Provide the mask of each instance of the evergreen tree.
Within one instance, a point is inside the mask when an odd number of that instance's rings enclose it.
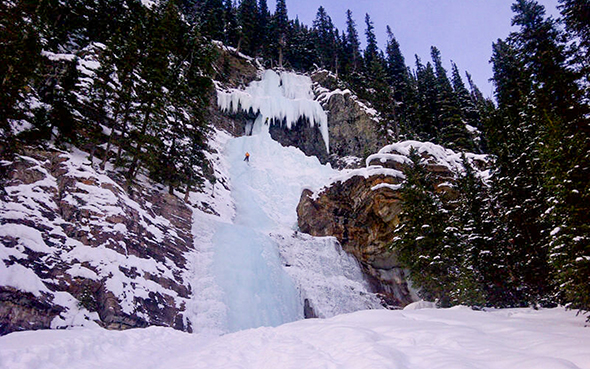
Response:
[[[434,45],[431,49],[431,55],[435,70],[436,77],[436,81],[438,117],[438,127],[440,131],[439,141],[450,148],[462,150],[473,151],[473,144],[470,138],[469,132],[466,130],[464,121],[450,81],[448,78],[447,73],[442,64],[442,59],[439,51]]]
[[[238,23],[237,14],[237,10],[234,6],[232,0],[225,0],[224,7],[225,30],[224,31],[224,40],[227,45],[237,47],[240,37],[239,27]]]
[[[577,73],[568,66],[568,57],[564,43],[564,36],[551,17],[545,18],[544,7],[533,1],[520,0],[513,5],[514,17],[513,24],[519,26],[519,31],[509,35],[518,50],[526,68],[530,71],[532,82],[532,95],[534,99],[534,118],[539,128],[539,159],[544,165],[544,184],[547,191],[547,202],[551,205],[545,213],[552,228],[549,244],[552,263],[557,271],[558,281],[566,302],[577,308],[590,309],[590,299],[586,296],[590,289],[590,260],[584,258],[590,249],[589,229],[588,178],[590,171],[590,132],[588,114],[589,110],[576,83]],[[583,7],[581,3],[576,4],[569,2],[565,9],[577,6]],[[566,13],[566,22],[575,22],[571,14]],[[583,42],[584,33],[582,26],[578,39]]]
[[[563,147],[562,155],[556,161],[566,160],[559,166],[550,166],[550,170],[551,188],[555,193],[557,203],[552,214],[553,224],[560,228],[554,228],[555,238],[552,242],[553,262],[558,273],[558,282],[562,287],[565,300],[571,307],[590,311],[590,259],[586,256],[590,255],[590,193],[587,180],[590,176],[590,124],[587,113],[589,108],[590,94],[590,30],[590,3],[586,0],[560,0],[561,13],[565,20],[566,27],[570,35],[569,42],[575,46],[570,53],[570,63],[572,68],[579,73],[578,85],[583,86],[584,99],[577,108],[581,114],[575,119],[562,125],[553,137],[552,143],[558,144],[561,138]]]
[[[9,145],[8,139],[12,134],[9,121],[23,116],[24,112],[30,108],[19,109],[19,105],[25,101],[25,90],[34,77],[38,65],[40,61],[40,43],[37,31],[28,19],[34,18],[36,7],[32,2],[19,1],[14,3],[4,2],[0,5],[0,52],[0,106],[0,156]]]
[[[258,6],[259,10],[258,29],[258,37],[260,41],[261,46],[263,55],[268,56],[268,49],[270,30],[271,30],[270,23],[270,14],[266,0],[259,0],[259,4]]]
[[[416,112],[416,118],[413,129],[419,139],[427,141],[433,141],[437,136],[439,131],[438,100],[437,82],[434,70],[430,61],[424,66],[418,56],[416,56],[416,96],[414,108]]]
[[[497,224],[495,231],[497,246],[497,256],[505,270],[499,276],[497,294],[493,297],[497,304],[513,305],[540,302],[547,298],[551,290],[548,276],[550,272],[547,263],[548,250],[547,243],[547,224],[542,217],[546,209],[544,200],[543,173],[539,150],[541,139],[541,129],[532,99],[533,73],[526,67],[512,36],[508,43],[500,40],[493,45],[494,53],[492,58],[494,74],[493,80],[496,86],[496,97],[499,107],[498,111],[488,124],[487,131],[490,147],[496,156],[496,169],[493,179],[493,194],[498,204]],[[523,13],[516,17],[528,18]]]
[[[337,34],[335,30],[331,19],[322,6],[320,6],[317,11],[316,18],[313,23],[313,27],[316,37],[316,50],[320,64],[323,67],[335,71],[336,69],[336,38]]]
[[[204,35],[206,35],[215,40],[224,40],[224,31],[226,27],[225,22],[225,12],[223,0],[203,0],[199,9],[202,19],[201,30]]]
[[[429,173],[420,162],[421,158],[413,147],[410,152],[411,165],[404,170],[405,180],[400,195],[403,210],[400,214],[400,224],[396,227],[392,250],[398,256],[399,260],[410,272],[410,277],[414,286],[418,288],[422,298],[432,301],[439,300],[439,304],[446,307],[451,303],[449,294],[451,287],[450,281],[454,276],[453,265],[456,265],[451,246],[456,243],[448,229],[448,217],[444,209],[440,198],[434,194],[434,183]]]
[[[378,48],[376,36],[374,31],[374,27],[373,23],[370,18],[368,12],[365,17],[365,22],[366,28],[365,32],[367,45],[364,52],[365,65],[366,69],[370,69],[373,61],[378,55]]]
[[[312,31],[306,26],[301,24],[297,18],[290,27],[291,33],[288,39],[288,43],[285,51],[286,59],[292,67],[298,70],[307,71],[312,69],[317,60],[317,56],[315,52],[315,38]]]
[[[587,86],[590,81],[590,0],[559,0],[561,13],[565,22],[565,25],[570,35],[569,39],[572,46],[571,53],[573,57],[572,60],[575,67],[579,71],[582,84]],[[586,99],[590,99],[590,88],[586,88]]]
[[[352,12],[349,10],[347,10],[346,15],[346,34],[344,39],[345,41],[345,55],[349,58],[345,62],[343,59],[343,64],[347,65],[346,72],[351,73],[359,71],[362,64],[362,59],[360,51],[360,44],[359,37],[358,33],[356,29],[356,24],[352,17]]]
[[[392,102],[396,108],[395,117],[398,127],[397,137],[401,131],[405,132],[409,131],[409,124],[410,116],[408,112],[410,105],[411,94],[410,90],[410,77],[407,66],[405,64],[405,60],[401,52],[399,44],[388,25],[386,31],[387,31],[388,39],[386,50],[387,59],[386,60],[388,80],[393,89]]]
[[[257,55],[260,45],[260,40],[257,39],[259,26],[258,25],[259,15],[258,6],[256,0],[242,0],[238,8],[238,19],[241,35],[238,49],[242,50],[247,54],[253,56]]]
[[[493,225],[490,214],[488,189],[464,155],[461,160],[465,171],[459,174],[456,185],[458,197],[451,201],[452,209],[451,223],[456,227],[458,243],[456,249],[458,263],[456,267],[458,271],[456,281],[456,285],[451,294],[455,303],[480,306],[487,305],[487,292],[489,288],[488,283],[493,286],[489,281],[493,280],[494,272],[493,260],[494,242],[491,236]]]
[[[471,93],[466,87],[456,64],[452,63],[452,81],[454,96],[456,101],[456,105],[459,109],[462,121],[470,126],[469,131],[471,145],[465,147],[481,152],[481,137],[479,137],[479,130],[481,127],[481,116]]]
[[[276,9],[275,13],[272,20],[272,32],[273,38],[274,48],[277,52],[278,61],[279,67],[283,68],[283,61],[284,55],[286,51],[285,49],[289,42],[288,38],[289,28],[289,23],[287,10],[285,0],[277,0]]]
[[[387,26],[387,30],[388,40],[386,48],[387,62],[387,69],[389,80],[395,91],[395,99],[397,102],[401,102],[405,100],[405,96],[409,81],[408,69],[405,63],[405,60],[401,52],[400,46],[389,26]]]

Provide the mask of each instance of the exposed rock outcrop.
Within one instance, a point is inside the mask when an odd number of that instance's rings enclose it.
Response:
[[[395,228],[400,222],[399,216],[402,210],[399,191],[404,179],[402,171],[412,161],[408,159],[410,147],[414,147],[422,158],[421,161],[427,170],[434,174],[436,189],[453,195],[453,184],[456,175],[462,168],[460,155],[434,144],[411,141],[385,146],[378,154],[370,155],[366,160],[367,168],[354,170],[315,194],[308,190],[303,191],[297,210],[300,231],[316,236],[333,236],[337,238],[344,250],[353,254],[361,264],[375,291],[383,296],[387,303],[396,306],[403,306],[414,301],[416,297],[409,288],[404,270],[397,260],[395,253],[390,250]],[[468,154],[468,158],[474,166],[483,170],[486,164],[486,156]]]
[[[398,194],[390,188],[401,182],[401,178],[374,173],[367,178],[361,175],[354,176],[344,181],[335,182],[316,197],[308,189],[303,192],[297,209],[300,231],[316,236],[335,236],[344,250],[354,255],[362,266],[375,292],[380,293],[389,305],[401,306],[411,303],[414,299],[407,285],[404,272],[389,248],[395,226],[399,223],[398,216],[401,210]]]
[[[182,330],[190,330],[183,315],[185,303],[190,294],[190,286],[184,275],[187,263],[185,254],[194,248],[191,232],[192,211],[178,198],[167,194],[165,190],[156,186],[137,185],[130,193],[114,179],[117,173],[110,173],[111,177],[94,170],[81,152],[70,154],[58,151],[30,150],[10,163],[3,162],[7,175],[2,183],[4,190],[0,207],[0,238],[4,247],[0,256],[0,335],[16,330],[50,328],[83,324],[83,321],[92,320],[109,329],[121,329],[151,325],[169,326]]]
[[[318,126],[316,125],[311,126],[306,120],[301,119],[288,130],[283,123],[270,124],[269,131],[272,138],[284,146],[293,146],[298,148],[308,156],[316,156],[323,164],[327,163],[329,158],[323,138]]]
[[[315,91],[323,107],[328,113],[328,120],[330,139],[330,161],[335,168],[344,166],[343,162],[338,159],[351,156],[362,158],[366,158],[369,154],[377,151],[386,144],[386,139],[379,131],[379,122],[377,112],[366,105],[347,89],[342,90],[335,76],[326,71],[320,71],[312,74],[312,81],[316,84]]]

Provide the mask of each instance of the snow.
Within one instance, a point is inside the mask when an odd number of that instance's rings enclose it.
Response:
[[[291,72],[281,71],[280,74],[272,70],[264,70],[261,81],[253,81],[245,90],[232,89],[228,91],[217,89],[218,106],[223,110],[231,112],[250,111],[257,115],[257,121],[261,122],[274,121],[279,124],[285,120],[287,129],[291,129],[300,119],[308,120],[311,126],[318,125],[327,150],[329,153],[329,139],[327,115],[318,101],[314,100],[313,85],[310,77]]]
[[[0,285],[12,287],[22,291],[29,292],[38,297],[41,295],[41,292],[49,293],[50,292],[47,288],[32,270],[25,267],[19,264],[14,264],[7,267],[4,262],[0,262]]]
[[[583,317],[562,308],[545,310],[519,309],[474,311],[462,306],[450,309],[388,310],[362,311],[326,319],[311,319],[292,323],[273,328],[266,327],[242,331],[217,337],[201,334],[188,334],[168,328],[155,327],[117,331],[87,328],[62,330],[15,332],[0,338],[0,367],[15,369],[79,369],[117,367],[121,369],[136,368],[233,368],[237,369],[258,368],[355,368],[435,369],[439,368],[484,369],[518,368],[523,369],[590,369],[590,336]]]
[[[372,155],[367,158],[367,164],[372,160],[377,159],[384,160],[388,159],[398,161],[405,163],[409,162],[410,149],[414,148],[419,155],[424,154],[432,156],[436,163],[446,166],[451,171],[456,173],[464,171],[461,157],[462,153],[457,153],[451,150],[429,142],[424,142],[408,140],[388,145],[384,147],[376,154]],[[487,161],[487,155],[480,155],[469,153],[464,153],[468,160],[476,160]]]
[[[52,61],[62,61],[60,60],[68,61],[72,61],[77,57],[73,54],[61,53],[54,53],[50,51],[44,50],[42,50],[41,55],[47,58]]]

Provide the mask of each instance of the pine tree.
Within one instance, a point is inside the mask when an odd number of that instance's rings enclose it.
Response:
[[[301,24],[296,18],[291,27],[291,32],[288,38],[288,43],[285,49],[285,58],[294,69],[306,71],[311,70],[316,63],[317,65],[317,56],[315,52],[315,38],[313,32],[307,27]]]
[[[258,32],[258,37],[260,41],[262,52],[263,55],[268,56],[268,47],[271,27],[270,26],[270,14],[266,0],[259,0],[258,9],[259,7]]]
[[[260,40],[257,39],[259,26],[258,25],[259,15],[258,6],[256,0],[242,0],[238,8],[238,19],[241,35],[238,49],[242,50],[247,54],[251,56],[256,56],[258,53],[260,45]]]
[[[431,63],[429,62],[424,66],[418,56],[416,56],[416,95],[414,109],[417,111],[413,129],[419,139],[427,141],[433,141],[438,136],[439,130],[439,115],[437,83],[435,73]]]
[[[352,17],[352,12],[349,10],[347,10],[346,15],[346,23],[345,48],[345,53],[349,59],[343,64],[347,65],[346,71],[349,73],[353,73],[359,71],[362,64],[362,59],[360,51],[360,42],[358,33],[356,28],[356,24]]]
[[[590,81],[590,0],[559,0],[560,5],[559,7],[564,20],[566,28],[569,34],[569,39],[572,49],[570,53],[575,68],[579,71],[582,84],[587,86]],[[590,99],[590,89],[586,87],[585,96],[586,99]]]
[[[430,301],[439,300],[439,304],[446,307],[451,303],[449,293],[452,287],[451,281],[455,276],[455,271],[451,270],[457,264],[453,257],[452,245],[457,243],[452,232],[448,227],[448,217],[440,198],[434,194],[434,183],[429,173],[421,163],[421,159],[417,152],[412,147],[409,158],[413,163],[404,170],[405,180],[400,195],[403,210],[400,215],[400,223],[395,230],[396,235],[392,244],[392,249],[404,266],[409,269],[412,282],[414,286],[418,287],[421,297]]]
[[[478,176],[470,163],[463,153],[462,160],[464,171],[457,176],[456,187],[458,197],[450,202],[453,207],[451,213],[451,222],[456,228],[458,243],[456,247],[457,261],[457,277],[454,281],[456,287],[452,289],[451,294],[455,303],[479,306],[486,305],[488,285],[485,283],[493,279],[493,256],[494,244],[491,235],[493,225],[490,216],[488,188]],[[490,275],[486,274],[491,271]]]
[[[545,200],[548,194],[544,185],[545,174],[541,158],[542,138],[545,134],[544,113],[540,113],[545,97],[540,96],[547,92],[546,83],[537,84],[537,78],[546,74],[547,65],[539,65],[537,45],[545,45],[548,40],[537,37],[550,28],[543,20],[543,9],[531,1],[517,1],[512,7],[516,13],[512,24],[521,25],[521,30],[510,35],[507,42],[499,41],[494,44],[493,67],[499,111],[489,121],[487,129],[490,147],[497,157],[493,185],[494,195],[499,205],[498,223],[496,230],[499,254],[503,254],[510,279],[506,281],[505,291],[511,291],[511,296],[497,296],[498,300],[504,299],[504,303],[541,303],[549,298],[552,292],[548,262],[549,225],[544,215],[548,208]]]
[[[405,60],[401,52],[399,44],[388,25],[386,29],[388,37],[386,49],[386,55],[387,75],[389,83],[393,89],[392,102],[396,105],[395,117],[398,127],[397,137],[400,133],[409,131],[410,122],[410,116],[408,109],[411,103],[410,98],[411,94],[410,89],[410,77],[407,66],[405,64]]]
[[[468,130],[470,134],[469,141],[473,144],[465,148],[476,150],[481,152],[481,139],[479,130],[481,127],[481,116],[475,101],[472,97],[471,92],[466,87],[461,76],[458,68],[456,64],[452,62],[452,78],[451,78],[456,105],[459,107],[460,114],[462,121],[470,127]]]
[[[386,48],[387,62],[387,69],[389,80],[395,91],[395,100],[401,102],[405,100],[405,96],[409,81],[408,70],[398,42],[393,34],[391,29],[388,25],[386,31],[388,36],[388,40]]]
[[[554,225],[560,227],[551,245],[554,257],[552,261],[558,271],[558,280],[564,293],[565,301],[574,308],[590,311],[590,243],[590,201],[587,180],[590,176],[590,123],[588,117],[590,94],[590,34],[590,3],[586,0],[560,0],[561,13],[565,20],[566,28],[569,34],[568,43],[575,45],[569,53],[571,69],[578,72],[578,85],[583,86],[584,99],[579,99],[581,106],[577,108],[581,114],[575,119],[562,125],[551,140],[556,143],[562,138],[563,156],[556,160],[566,160],[567,166],[549,167],[560,171],[551,171],[552,187],[555,191],[557,203],[552,215]]]
[[[132,157],[126,176],[130,184],[137,174],[142,162],[148,166],[154,159],[153,153],[159,151],[161,142],[156,134],[162,131],[165,120],[164,107],[165,100],[166,82],[172,45],[176,40],[178,32],[178,12],[173,3],[167,3],[152,11],[148,20],[147,33],[147,40],[141,61],[139,82],[138,89],[144,92],[139,97],[138,112],[140,116],[138,124],[130,130],[130,135],[135,145],[128,148]]]
[[[224,40],[224,31],[226,27],[225,22],[225,12],[224,5],[222,0],[203,0],[199,9],[202,19],[201,31],[204,34],[215,40]]]
[[[321,66],[330,70],[336,71],[336,33],[331,19],[322,6],[320,6],[317,11],[316,18],[313,23],[313,27],[316,37],[316,50],[318,57]]]
[[[376,36],[374,30],[374,26],[372,21],[368,13],[365,16],[365,22],[366,28],[365,32],[367,45],[364,52],[365,68],[370,69],[373,61],[377,58],[378,54],[378,48]]]
[[[277,57],[279,67],[283,67],[284,56],[286,52],[286,47],[290,41],[288,38],[289,32],[289,20],[285,0],[278,0],[276,6],[276,11],[272,18],[272,43],[271,47],[275,50]]]
[[[431,55],[435,70],[436,79],[438,118],[438,127],[440,131],[439,142],[453,149],[473,151],[473,145],[469,133],[465,127],[465,123],[461,114],[460,108],[447,73],[442,64],[442,59],[439,51],[434,45],[431,49]]]
[[[34,77],[36,69],[41,60],[39,36],[35,28],[27,19],[33,17],[35,13],[35,6],[29,2],[20,1],[15,3],[3,2],[0,6],[0,54],[0,91],[0,156],[10,145],[9,138],[13,135],[8,121],[20,117],[24,112],[17,106],[25,101],[25,90]]]
[[[566,302],[577,308],[590,310],[590,301],[588,297],[590,276],[590,259],[586,258],[590,250],[589,226],[588,183],[587,179],[590,174],[590,132],[588,115],[589,107],[583,101],[583,94],[578,87],[576,69],[583,70],[583,66],[576,65],[576,53],[568,55],[564,43],[564,36],[551,17],[545,18],[544,7],[533,1],[520,0],[513,5],[514,16],[513,23],[521,28],[511,35],[511,40],[519,50],[525,65],[532,77],[532,95],[534,99],[534,118],[539,127],[539,159],[544,165],[544,184],[547,191],[547,203],[551,205],[544,214],[552,229],[549,239],[551,261],[557,273],[557,282]],[[563,9],[568,27],[577,29],[578,39],[582,48],[585,36],[583,21],[579,23],[577,16],[568,12],[573,9],[584,12],[584,5],[579,2],[566,2]],[[568,59],[574,61],[573,70],[568,64]]]
[[[237,9],[233,5],[232,0],[225,0],[224,7],[224,15],[225,25],[224,36],[224,40],[227,45],[237,47],[239,42],[240,36],[238,21],[237,16]]]

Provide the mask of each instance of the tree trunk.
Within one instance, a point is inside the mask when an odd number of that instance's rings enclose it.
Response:
[[[187,184],[187,186],[184,198],[184,202],[187,203],[188,203],[191,187],[190,184]]]
[[[146,133],[152,111],[153,99],[148,105],[148,109],[146,109],[146,114],[144,118],[143,124],[139,136],[139,141],[137,144],[135,152],[127,174],[127,178],[130,183],[135,176],[139,165],[139,160],[140,154],[144,144],[144,140],[142,138]]]

